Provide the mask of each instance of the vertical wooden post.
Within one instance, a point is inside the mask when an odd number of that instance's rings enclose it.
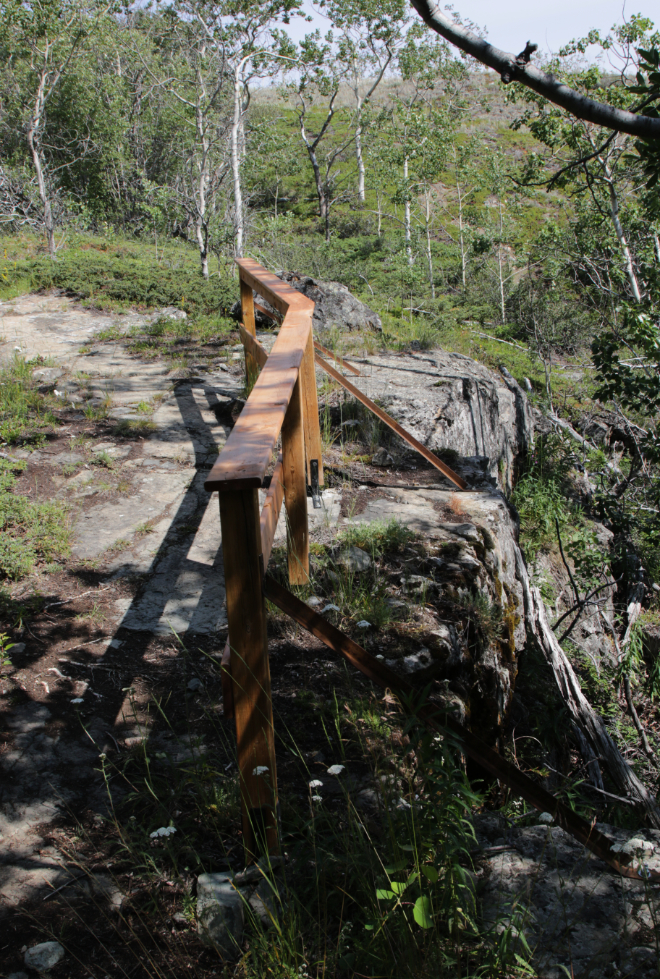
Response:
[[[318,469],[319,485],[324,486],[322,455],[322,446],[320,430],[315,361],[312,330],[310,332],[299,374],[302,390],[306,460],[307,484],[312,485],[310,466],[311,459],[318,459]]]
[[[293,390],[282,428],[282,466],[285,494],[284,498],[287,517],[288,558],[289,580],[291,584],[306,584],[309,579],[309,546],[305,468],[305,456],[303,411],[300,374]]]
[[[256,334],[254,301],[252,287],[240,278],[240,286],[242,317],[243,324],[246,331],[256,338]],[[246,350],[245,355],[246,383],[249,394],[256,381],[258,376],[258,365],[252,354]]]
[[[220,510],[234,710],[242,808],[242,819],[245,853],[248,864],[266,850],[271,854],[278,853],[277,783],[265,603],[262,593],[261,540],[258,489],[220,491]]]

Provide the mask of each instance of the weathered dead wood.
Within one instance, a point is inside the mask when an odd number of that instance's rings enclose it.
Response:
[[[609,735],[601,717],[597,715],[583,694],[577,677],[548,622],[546,613],[539,589],[531,585],[521,551],[516,547],[516,566],[517,576],[523,590],[525,619],[528,638],[534,641],[552,670],[562,699],[572,718],[589,742],[596,756],[601,759],[618,789],[632,801],[653,827],[660,828],[660,812],[654,799],[625,760]]]

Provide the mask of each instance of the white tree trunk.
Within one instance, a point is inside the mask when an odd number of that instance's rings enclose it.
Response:
[[[47,77],[46,72],[42,71],[37,89],[32,116],[29,121],[26,133],[26,138],[36,175],[39,195],[42,203],[44,214],[44,227],[46,234],[50,259],[56,260],[56,253],[52,207],[45,179],[43,163],[39,141],[39,132],[42,121],[45,98],[45,89]]]
[[[406,156],[403,164],[404,186],[404,192],[405,196],[404,203],[404,230],[406,249],[409,265],[413,266],[413,257],[411,243],[412,238],[411,231],[411,214],[409,190],[409,166],[408,157]]]
[[[499,205],[499,235],[500,239],[498,247],[498,265],[501,311],[502,324],[506,324],[506,319],[503,266],[502,255],[503,246],[502,244],[503,232],[503,218],[502,203],[500,198]]]
[[[457,172],[456,181],[458,208],[459,228],[459,237],[461,257],[461,274],[463,290],[465,291],[466,287],[466,274],[467,260],[464,235],[463,208],[463,201],[464,197],[461,190],[461,186],[458,175],[458,167],[456,163],[456,168]],[[455,162],[456,160],[456,151],[454,151]]]
[[[365,178],[366,171],[363,157],[361,116],[359,116],[355,137],[356,155],[358,171],[358,200],[362,203],[366,201]]]
[[[430,199],[428,189],[426,186],[425,191],[425,222],[427,253],[427,258],[429,273],[429,280],[432,299],[435,299],[435,292],[433,266],[431,246],[430,224],[431,220]]]
[[[618,196],[609,169],[606,164],[605,169],[610,195],[610,211],[612,220],[615,230],[623,255],[626,272],[635,301],[639,303],[642,298],[640,289],[636,274],[633,260],[619,216],[619,207]]]
[[[242,99],[243,86],[242,79],[244,60],[238,63],[234,72],[234,109],[231,130],[231,163],[233,183],[234,213],[234,253],[236,257],[242,257],[244,245],[244,215],[240,168],[241,158]]]

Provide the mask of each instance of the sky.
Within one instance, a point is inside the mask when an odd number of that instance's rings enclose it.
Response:
[[[500,0],[496,4],[491,0],[456,0],[454,7],[462,16],[487,29],[487,39],[496,46],[513,53],[522,50],[528,40],[539,44],[540,48],[548,52],[555,52],[573,38],[584,36],[594,27],[606,32],[614,25],[633,14],[641,13],[652,17],[655,9],[656,25],[660,24],[660,11],[655,0],[624,5],[623,0],[539,0]],[[305,4],[314,18],[314,24],[305,24],[301,21],[291,25],[290,33],[297,39],[317,26],[324,32],[329,28],[328,21],[314,14],[311,4]]]

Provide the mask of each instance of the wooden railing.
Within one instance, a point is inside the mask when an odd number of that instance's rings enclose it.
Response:
[[[309,544],[307,514],[307,485],[324,485],[312,329],[314,303],[250,259],[238,260],[241,291],[242,331],[246,352],[246,375],[252,391],[205,483],[206,490],[219,492],[228,628],[228,673],[236,728],[244,846],[249,860],[262,851],[277,852],[277,788],[265,601],[261,584],[268,563],[283,500],[286,509],[289,579],[292,584],[305,584],[309,573]],[[256,339],[253,288],[284,317],[267,362],[261,357]],[[274,460],[275,450],[281,434],[281,448],[263,509],[259,505],[259,491]]]
[[[432,730],[451,734],[459,740],[466,755],[540,811],[550,812],[561,826],[622,876],[639,879],[639,872],[628,855],[612,856],[612,840],[490,748],[452,717],[430,703],[414,703],[421,693],[266,574],[282,502],[286,507],[290,583],[304,583],[309,573],[306,485],[323,478],[315,370],[315,361],[459,487],[466,488],[464,481],[321,358],[318,349],[329,356],[336,356],[312,340],[313,303],[251,260],[239,260],[243,321],[240,330],[246,354],[246,378],[254,385],[243,410],[204,486],[219,492],[229,637],[223,656],[223,695],[226,715],[235,718],[242,810],[243,840],[248,863],[261,852],[278,853],[277,779],[264,595],[300,625],[382,687],[390,690]],[[282,315],[281,329],[269,355],[255,337],[253,287]],[[259,510],[259,490],[273,461],[275,465],[263,509]],[[275,462],[273,455],[281,433],[282,451]],[[660,873],[646,871],[650,881],[660,881]],[[358,373],[349,364],[340,365]]]
[[[219,494],[229,640],[223,655],[223,687],[226,709],[235,719],[241,795],[244,844],[248,860],[266,848],[271,854],[277,851],[277,784],[265,604],[262,589],[282,505],[286,510],[289,583],[305,584],[309,577],[309,544],[307,510],[307,486],[316,502],[324,481],[315,368],[316,363],[460,488],[468,484],[324,359],[321,352],[357,375],[359,371],[313,340],[312,325],[315,303],[250,259],[237,260],[240,278],[242,321],[239,329],[245,352],[246,379],[251,392],[204,486]],[[282,323],[272,348],[268,353],[256,338],[255,308]],[[273,462],[275,466],[264,505],[260,511],[258,493]],[[254,302],[253,289],[276,310],[275,315]],[[275,462],[274,454],[281,435],[281,452]]]

